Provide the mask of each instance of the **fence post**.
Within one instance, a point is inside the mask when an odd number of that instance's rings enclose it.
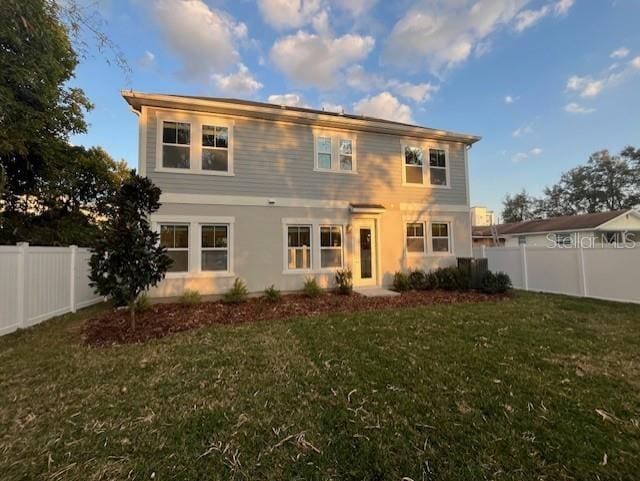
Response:
[[[521,243],[520,248],[521,265],[523,284],[523,289],[528,291],[528,271],[527,262],[526,245]]]
[[[77,245],[72,245],[68,248],[70,248],[70,304],[71,312],[74,313],[76,312],[76,297],[75,293],[76,287],[76,269]]]
[[[481,246],[481,258],[486,258],[486,247],[483,243]]]
[[[587,277],[586,273],[584,255],[584,249],[580,244],[577,250],[578,260],[578,270],[580,290],[582,296],[585,297],[588,295]]]
[[[16,283],[17,281],[17,321],[20,327],[25,327],[26,319],[26,307],[25,309],[26,296],[25,292],[26,288],[26,258],[28,251],[27,251],[29,244],[26,242],[21,242],[16,244],[19,250],[18,255]]]

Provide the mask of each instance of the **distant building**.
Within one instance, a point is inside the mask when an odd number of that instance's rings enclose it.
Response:
[[[580,246],[586,247],[597,245],[633,242],[640,246],[640,212],[632,209],[571,216],[566,216],[497,225],[492,228],[485,226],[472,226],[472,238],[474,246],[492,246],[497,245],[509,247],[524,245],[535,247]]]
[[[490,226],[496,224],[496,217],[494,211],[490,210],[483,206],[472,206],[471,209],[471,224],[474,226]]]

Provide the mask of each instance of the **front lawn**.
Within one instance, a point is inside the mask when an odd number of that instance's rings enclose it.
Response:
[[[139,344],[94,349],[82,344],[83,320],[96,314],[100,307],[59,318],[28,330],[0,338],[0,479],[5,480],[213,480],[232,479],[369,480],[594,479],[606,480],[637,479],[640,468],[640,306],[519,292],[513,299],[481,303],[449,305],[237,325],[214,325]]]

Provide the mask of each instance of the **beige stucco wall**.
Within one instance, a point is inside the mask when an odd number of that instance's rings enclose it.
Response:
[[[185,274],[172,274],[149,293],[154,297],[164,297],[180,295],[186,289],[198,290],[203,295],[223,293],[228,290],[236,277],[243,278],[251,292],[260,292],[272,284],[284,291],[301,290],[305,277],[314,276],[322,286],[327,287],[334,285],[334,271],[306,273],[289,273],[284,270],[285,240],[283,219],[294,219],[309,222],[352,224],[354,218],[348,208],[313,208],[270,206],[244,206],[189,204],[164,204],[152,218],[152,222],[156,227],[158,222],[189,222],[197,224],[211,218],[221,217],[233,219],[233,237],[232,241],[233,275],[218,277],[197,273],[197,265],[192,264],[192,272]],[[390,286],[395,271],[419,268],[430,269],[440,266],[454,265],[458,256],[471,256],[470,220],[468,212],[437,210],[426,208],[418,211],[389,210],[379,215],[361,215],[377,219],[378,227],[379,258],[377,267],[380,285]],[[452,254],[446,255],[408,256],[405,252],[405,221],[450,221],[451,229]],[[345,267],[351,267],[353,258],[353,233],[344,228]],[[192,237],[190,243],[190,255],[196,256],[200,240]]]

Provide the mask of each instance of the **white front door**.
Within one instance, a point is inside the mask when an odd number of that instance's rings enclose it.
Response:
[[[377,285],[377,264],[376,223],[374,219],[360,219],[353,222],[353,277],[355,286],[373,286]]]

